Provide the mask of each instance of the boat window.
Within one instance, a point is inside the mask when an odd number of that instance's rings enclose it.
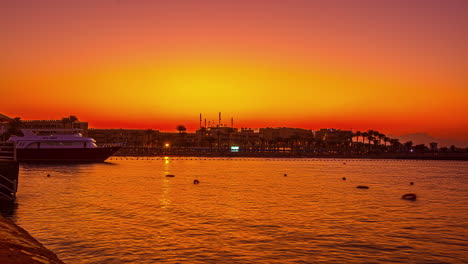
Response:
[[[49,142],[45,142],[43,143],[49,146],[71,146],[75,145],[74,142],[70,141],[47,141]]]
[[[30,144],[25,148],[39,148],[39,143],[38,142],[35,142]]]

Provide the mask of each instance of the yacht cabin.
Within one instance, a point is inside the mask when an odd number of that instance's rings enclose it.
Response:
[[[16,143],[16,148],[20,149],[55,148],[97,148],[96,142],[94,139],[82,136],[79,129],[56,129],[52,130],[48,129],[22,129],[23,136],[14,136],[10,137],[9,141]]]

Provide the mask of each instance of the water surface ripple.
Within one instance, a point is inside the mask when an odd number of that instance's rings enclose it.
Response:
[[[468,162],[439,161],[297,159],[203,158],[114,158],[104,164],[21,164],[18,207],[12,218],[67,263],[321,263],[468,263]],[[412,192],[418,195],[417,201],[401,200],[401,195]],[[356,185],[367,185],[371,189],[357,189]],[[193,179],[198,179],[201,184],[193,184]],[[164,176],[174,174],[172,178]]]

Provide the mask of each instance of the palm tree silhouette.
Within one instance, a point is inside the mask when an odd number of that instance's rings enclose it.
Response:
[[[354,134],[356,137],[356,143],[358,143],[359,139],[359,138],[362,134],[361,131],[356,131],[356,133]]]
[[[404,144],[406,151],[410,151],[413,145],[413,142],[412,141],[408,141],[405,143]]]
[[[365,144],[365,139],[368,138],[369,134],[368,132],[363,132],[361,133],[362,139],[362,143]]]
[[[13,135],[20,136],[22,136],[21,128],[23,127],[23,124],[20,117],[15,117],[15,118],[9,121],[8,123],[8,127],[7,131],[3,134],[3,138],[6,139]]]
[[[384,136],[383,139],[385,147],[386,149],[387,145],[387,142],[391,141],[390,140],[390,138],[386,136]]]
[[[68,116],[70,117],[66,117],[62,118],[61,122],[63,123],[63,128],[66,128],[68,124],[69,128],[73,128],[73,123],[77,122],[78,121],[79,121],[77,117],[73,115]]]
[[[185,132],[186,132],[187,129],[186,128],[184,125],[178,125],[176,128],[179,133],[181,134]]]

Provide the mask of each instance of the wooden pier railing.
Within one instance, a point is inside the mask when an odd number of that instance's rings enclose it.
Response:
[[[0,142],[0,159],[15,160],[16,160],[16,148],[15,143],[11,142]]]
[[[3,200],[12,201],[15,199],[18,185],[18,176],[19,168],[18,163],[16,160],[16,148],[14,143],[8,142],[0,142],[0,201]]]

